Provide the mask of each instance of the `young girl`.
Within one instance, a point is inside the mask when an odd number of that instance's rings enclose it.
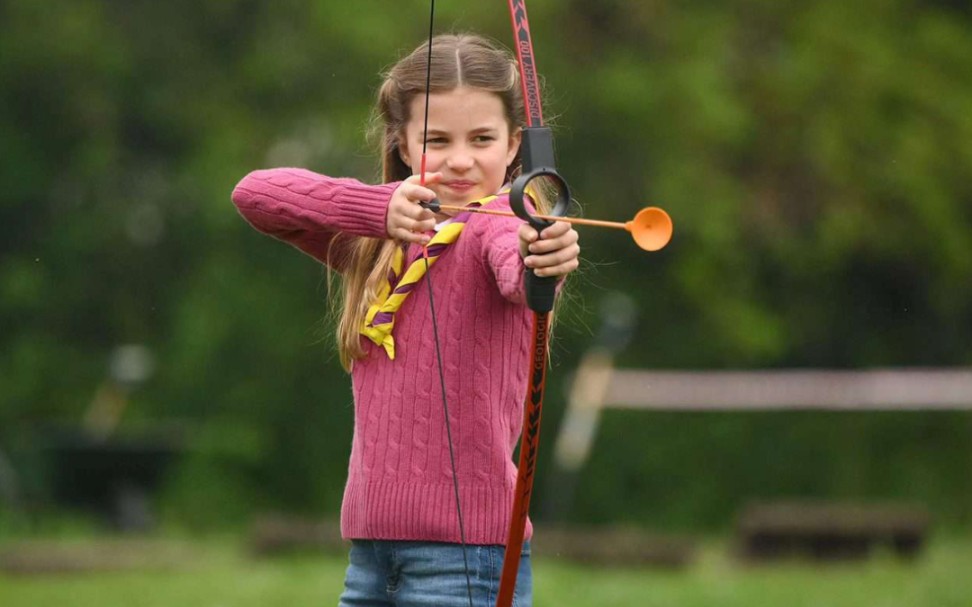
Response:
[[[518,219],[464,213],[433,213],[419,204],[437,197],[443,205],[465,206],[480,201],[485,208],[510,209],[502,188],[518,173],[523,108],[517,66],[508,52],[475,35],[437,36],[432,43],[427,135],[425,117],[428,47],[424,44],[392,67],[379,91],[376,113],[381,129],[382,186],[290,168],[255,171],[238,183],[232,199],[243,216],[258,230],[288,242],[341,274],[343,295],[337,338],[342,363],[352,376],[355,425],[341,520],[342,535],[353,542],[341,606],[452,606],[491,605],[495,601],[517,472],[511,456],[521,433],[523,401],[526,392],[532,313],[524,304],[524,268],[543,276],[562,277],[578,266],[578,234],[565,222],[556,223],[539,233]],[[528,546],[521,560],[515,604],[529,605],[532,597]],[[448,412],[443,407],[429,296],[432,287]],[[421,184],[422,142],[427,138],[427,172]],[[465,556],[458,512],[464,517]],[[432,265],[426,274],[425,250]],[[453,482],[458,483],[458,510]],[[536,207],[546,210],[541,196]]]

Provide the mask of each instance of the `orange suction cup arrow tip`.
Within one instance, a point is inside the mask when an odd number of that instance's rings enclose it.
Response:
[[[673,223],[669,215],[659,207],[647,207],[637,213],[634,219],[625,223],[625,229],[631,233],[633,239],[640,248],[649,251],[656,251],[665,247],[671,239],[673,231]]]

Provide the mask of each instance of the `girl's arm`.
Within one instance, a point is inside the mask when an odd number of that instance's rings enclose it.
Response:
[[[331,246],[334,237],[339,234],[387,239],[386,215],[389,199],[399,184],[367,185],[353,179],[329,177],[296,167],[254,171],[241,180],[232,193],[232,200],[243,217],[257,230],[289,243],[312,257],[341,271],[345,260],[350,239],[336,242]]]
[[[492,274],[501,293],[505,298],[516,303],[525,303],[523,278],[524,268],[531,268],[541,276],[554,276],[562,278],[578,267],[580,250],[577,233],[567,222],[557,222],[544,229],[538,240],[536,230],[526,224],[515,220],[491,219],[486,221],[476,222],[483,246],[483,261]]]

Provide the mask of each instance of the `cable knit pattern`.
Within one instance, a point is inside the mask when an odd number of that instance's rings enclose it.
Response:
[[[516,476],[512,454],[521,431],[523,402],[526,389],[532,314],[524,304],[522,278],[524,267],[518,252],[517,219],[471,216],[461,236],[432,268],[431,273],[467,542],[475,544],[505,544]],[[342,511],[342,533],[345,538],[459,542],[460,536],[454,499],[447,434],[439,384],[426,276],[404,303],[395,319],[396,360],[390,360],[379,346],[363,338],[367,356],[353,365],[352,382],[355,410],[355,426]],[[301,169],[274,169],[250,173],[238,184],[231,197],[242,215],[258,230],[285,241],[341,272],[345,257],[339,241],[331,248],[332,238],[339,233],[387,239],[384,213],[398,183],[370,186],[351,179],[331,178]],[[508,199],[502,196],[486,206],[509,209]],[[407,260],[420,253],[414,245],[407,252]]]

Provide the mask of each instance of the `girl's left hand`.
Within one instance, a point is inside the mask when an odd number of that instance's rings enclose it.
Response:
[[[556,222],[544,229],[539,236],[534,228],[525,223],[519,226],[520,253],[526,267],[534,269],[536,275],[543,277],[557,277],[565,275],[578,268],[580,248],[578,244],[579,234],[566,222]]]

